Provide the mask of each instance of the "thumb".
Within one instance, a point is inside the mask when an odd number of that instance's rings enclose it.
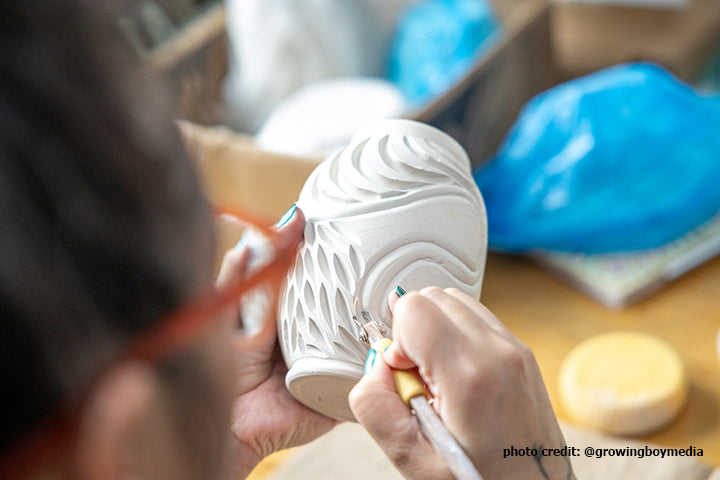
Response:
[[[251,315],[245,317],[245,322],[251,324],[244,333],[243,340],[249,348],[268,354],[275,348],[277,329],[275,315],[275,305],[279,300],[278,284],[273,288],[267,285],[267,288],[249,292],[246,296],[245,307],[250,309]],[[305,218],[303,212],[294,204],[282,216],[273,228],[278,234],[278,246],[281,248],[292,245],[298,245],[302,239],[305,227]],[[266,239],[261,240],[257,237],[253,239],[249,237],[248,243],[251,249],[255,249],[258,254],[255,265],[250,259],[248,268],[251,272],[267,263],[273,257],[268,257],[272,250]]]
[[[348,398],[351,409],[359,423],[364,427],[400,472],[407,478],[444,478],[449,474],[433,447],[421,432],[419,423],[399,396],[395,388],[391,369],[379,353],[369,370],[351,391]]]
[[[237,312],[244,330],[240,333],[244,341],[249,341],[252,347],[265,351],[274,347],[276,331],[275,327],[274,306],[277,301],[279,284],[271,282],[245,293]],[[237,247],[226,254],[217,283],[221,287],[227,283],[238,280],[246,276],[250,277],[273,260],[276,253],[271,242],[264,233],[252,227],[245,230]],[[284,248],[298,245],[302,239],[305,226],[305,219],[301,210],[293,205],[280,219],[273,228],[278,233],[275,247]],[[241,256],[244,263],[239,267]]]
[[[281,245],[288,245],[297,244],[302,240],[306,222],[305,217],[301,209],[294,204],[278,221],[274,228],[275,228],[279,235],[279,240]]]

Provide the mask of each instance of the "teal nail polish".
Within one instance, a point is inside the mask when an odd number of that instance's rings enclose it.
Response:
[[[375,362],[377,356],[377,352],[374,348],[370,348],[368,352],[364,366],[364,374],[368,374]]]
[[[282,216],[278,221],[276,225],[278,228],[283,226],[290,221],[290,220],[294,215],[297,207],[294,203]]]
[[[235,246],[234,248],[239,250],[245,248],[247,245],[247,240],[245,236],[243,235],[239,240]]]
[[[403,296],[406,292],[401,286],[397,286],[395,290],[395,294],[399,297]]]

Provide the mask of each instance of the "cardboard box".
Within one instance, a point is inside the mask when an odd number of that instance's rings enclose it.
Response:
[[[429,105],[415,117],[417,120],[434,125],[456,138],[466,148],[474,167],[484,163],[492,156],[514,122],[520,110],[530,98],[558,83],[561,79],[555,67],[551,50],[550,5],[543,1],[528,0],[520,2],[493,2],[505,32],[501,41],[479,61],[471,71],[449,91]]]
[[[720,3],[716,0],[692,0],[687,8],[664,10],[657,10],[614,6],[573,3],[556,3],[552,11],[553,47],[557,64],[565,77],[577,77],[615,64],[643,60],[649,60],[660,64],[684,80],[692,81],[713,52],[720,44]]]
[[[216,123],[219,117],[218,106],[220,99],[222,82],[227,70],[227,36],[225,32],[225,7],[220,1],[210,8],[171,39],[149,54],[146,60],[148,67],[166,77],[169,86],[174,89],[179,102],[178,107],[178,116],[202,124]]]
[[[454,136],[466,148],[475,166],[486,161],[497,148],[522,107],[531,97],[556,83],[559,79],[552,60],[551,52],[549,3],[544,0],[498,0],[493,3],[504,28],[504,35],[460,82],[417,115],[415,119],[434,125]],[[227,55],[227,39],[224,29],[224,8],[220,3],[149,58],[150,66],[173,80],[180,91],[179,116],[196,124],[209,125],[222,122],[219,107],[222,80],[225,74]]]
[[[253,143],[252,137],[238,133],[224,127],[210,127],[188,122],[180,122],[180,129],[191,156],[198,162],[200,173],[212,202],[218,208],[233,208],[248,209],[260,216],[268,219],[279,218],[297,199],[306,179],[312,171],[323,159],[295,157],[258,150]]]
[[[199,173],[211,203],[219,211],[234,211],[238,209],[249,212],[270,224],[279,218],[297,199],[307,177],[322,159],[292,157],[258,150],[253,143],[252,137],[235,132],[223,127],[209,127],[181,120],[179,127],[191,156],[197,161]],[[224,253],[237,243],[242,234],[242,228],[217,220],[217,244],[215,266],[217,275]]]

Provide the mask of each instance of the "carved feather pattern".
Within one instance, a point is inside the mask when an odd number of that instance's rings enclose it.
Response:
[[[414,272],[437,272],[440,278],[468,293],[478,295],[484,269],[486,244],[486,223],[482,198],[472,179],[469,159],[460,145],[445,134],[425,125],[397,120],[391,126],[360,134],[345,148],[332,155],[313,172],[303,188],[298,203],[306,217],[305,242],[297,253],[295,267],[288,275],[279,307],[279,329],[284,357],[289,367],[300,358],[331,358],[362,366],[368,348],[357,340],[359,326],[352,319],[354,298],[361,298],[362,307],[377,313],[381,299],[371,306],[372,290],[387,291],[387,283],[407,267]],[[393,211],[399,211],[412,218],[412,227],[393,237]],[[447,231],[458,228],[477,241],[460,246]],[[438,198],[455,209],[452,214],[435,207]],[[368,218],[387,222],[370,228]],[[410,213],[405,207],[410,204],[419,206]]]
[[[378,210],[377,202],[428,189],[435,190],[439,188],[446,191],[448,186],[462,192],[482,210],[482,201],[479,195],[466,195],[477,190],[470,174],[470,163],[464,151],[453,152],[454,143],[444,146],[421,137],[408,135],[387,134],[369,139],[339,151],[318,167],[308,182],[312,187],[303,192],[303,202],[307,204],[364,204],[363,211]]]
[[[322,242],[305,242],[296,255],[295,274],[290,274],[284,288],[280,310],[281,333],[290,336],[289,342],[283,342],[285,357],[289,363],[312,352],[322,357],[330,356],[361,365],[366,355],[366,349],[357,339],[357,327],[352,319],[352,307],[357,280],[364,273],[364,263],[357,244],[352,242],[358,237],[342,232],[338,221],[307,222],[305,234],[306,238],[320,238]],[[303,271],[303,275],[297,275],[297,271]]]

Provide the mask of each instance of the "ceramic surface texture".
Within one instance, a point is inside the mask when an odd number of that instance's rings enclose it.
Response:
[[[387,303],[388,294],[399,285],[409,291],[427,286],[455,287],[478,299],[486,260],[487,224],[483,200],[471,176],[470,162],[464,150],[454,139],[433,127],[409,120],[384,120],[373,124],[356,134],[349,145],[333,154],[312,173],[301,192],[298,204],[306,216],[305,240],[298,252],[295,264],[284,285],[278,315],[280,343],[289,370],[285,381],[291,393],[305,405],[334,418],[353,420],[347,401],[348,392],[361,376],[368,346],[358,340],[361,325],[353,319],[354,299],[386,328],[388,336],[392,336],[392,319]]]

